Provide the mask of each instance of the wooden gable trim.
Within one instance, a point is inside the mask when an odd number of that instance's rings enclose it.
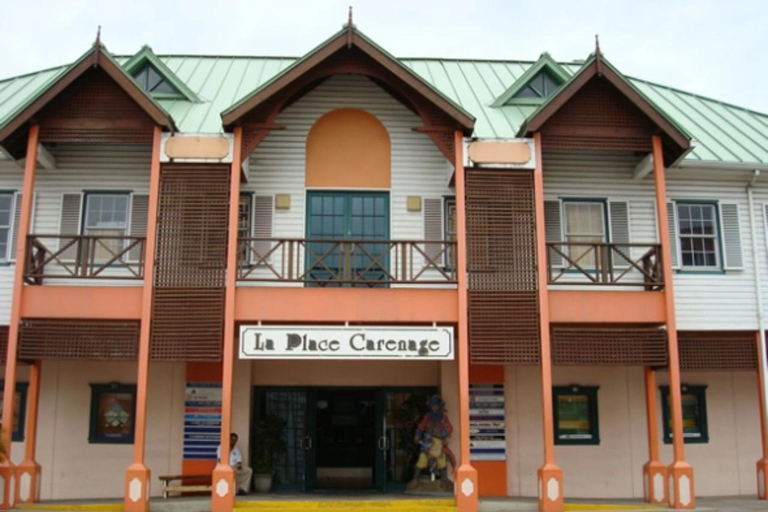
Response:
[[[229,127],[243,118],[253,110],[286,88],[344,47],[355,47],[361,51],[459,125],[467,135],[472,133],[474,126],[474,119],[453,105],[394,59],[377,48],[353,29],[351,39],[346,31],[341,32],[304,59],[299,61],[293,66],[231,110],[222,113],[222,120],[225,127]],[[350,70],[356,72],[360,70]]]
[[[0,129],[0,142],[3,142],[33,117],[76,80],[92,67],[99,67],[107,73],[120,88],[124,90],[155,123],[169,130],[176,129],[172,118],[156,105],[122,69],[105,53],[103,47],[95,47],[82,57],[68,70],[26,107],[17,114],[13,119]]]
[[[541,130],[542,126],[547,122],[594,77],[600,76],[606,79],[657,126],[678,148],[680,155],[690,148],[690,139],[667,119],[662,113],[640,94],[608,65],[598,66],[600,59],[596,59],[570,80],[551,100],[540,108],[527,122],[521,131],[527,136]]]

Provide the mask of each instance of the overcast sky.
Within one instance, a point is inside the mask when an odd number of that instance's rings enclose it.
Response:
[[[187,0],[181,3],[170,0],[83,0],[9,1],[4,1],[0,18],[0,79],[70,62],[86,51],[95,38],[97,25],[102,25],[103,40],[110,52],[130,55],[147,43],[158,53],[300,56],[334,33],[346,21],[348,5],[354,5],[354,21],[358,28],[396,56],[495,59],[535,59],[545,50],[558,60],[584,59],[594,49],[594,35],[599,33],[603,54],[624,73],[768,113],[768,0],[588,0],[505,0],[273,0],[267,1]]]

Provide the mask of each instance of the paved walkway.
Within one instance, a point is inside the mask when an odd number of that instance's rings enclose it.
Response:
[[[638,500],[571,500],[566,501],[566,512],[642,511],[651,512],[672,510],[666,507],[657,508]],[[37,505],[29,505],[22,507],[24,512],[40,511],[71,512],[116,512],[122,509],[122,500],[84,500],[82,501],[44,502]],[[717,498],[697,498],[697,510],[709,512],[750,512],[755,511],[768,512],[768,503],[749,497],[719,497]],[[205,496],[195,498],[173,498],[165,500],[156,498],[151,501],[151,512],[208,512],[210,508],[210,499]],[[535,499],[525,498],[510,498],[506,499],[485,499],[481,501],[481,512],[537,512],[537,504]],[[294,495],[260,496],[254,494],[244,497],[243,501],[268,499],[270,501],[297,500],[310,500],[315,501],[338,500],[340,496],[310,494]],[[405,495],[368,495],[363,498],[369,500],[395,500],[399,497],[406,499]],[[355,500],[363,497],[350,495],[346,499]],[[418,497],[409,495],[407,498],[413,499]]]

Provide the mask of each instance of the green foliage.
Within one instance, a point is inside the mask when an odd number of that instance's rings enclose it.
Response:
[[[256,424],[253,440],[255,444],[254,449],[254,472],[257,474],[274,474],[276,463],[278,459],[287,449],[287,444],[284,438],[284,431],[286,424],[284,420],[274,414],[270,414],[265,417]]]

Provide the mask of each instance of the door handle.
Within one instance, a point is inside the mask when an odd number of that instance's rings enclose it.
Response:
[[[306,451],[311,450],[313,446],[313,444],[312,437],[308,436],[305,436],[302,442],[302,448]]]

